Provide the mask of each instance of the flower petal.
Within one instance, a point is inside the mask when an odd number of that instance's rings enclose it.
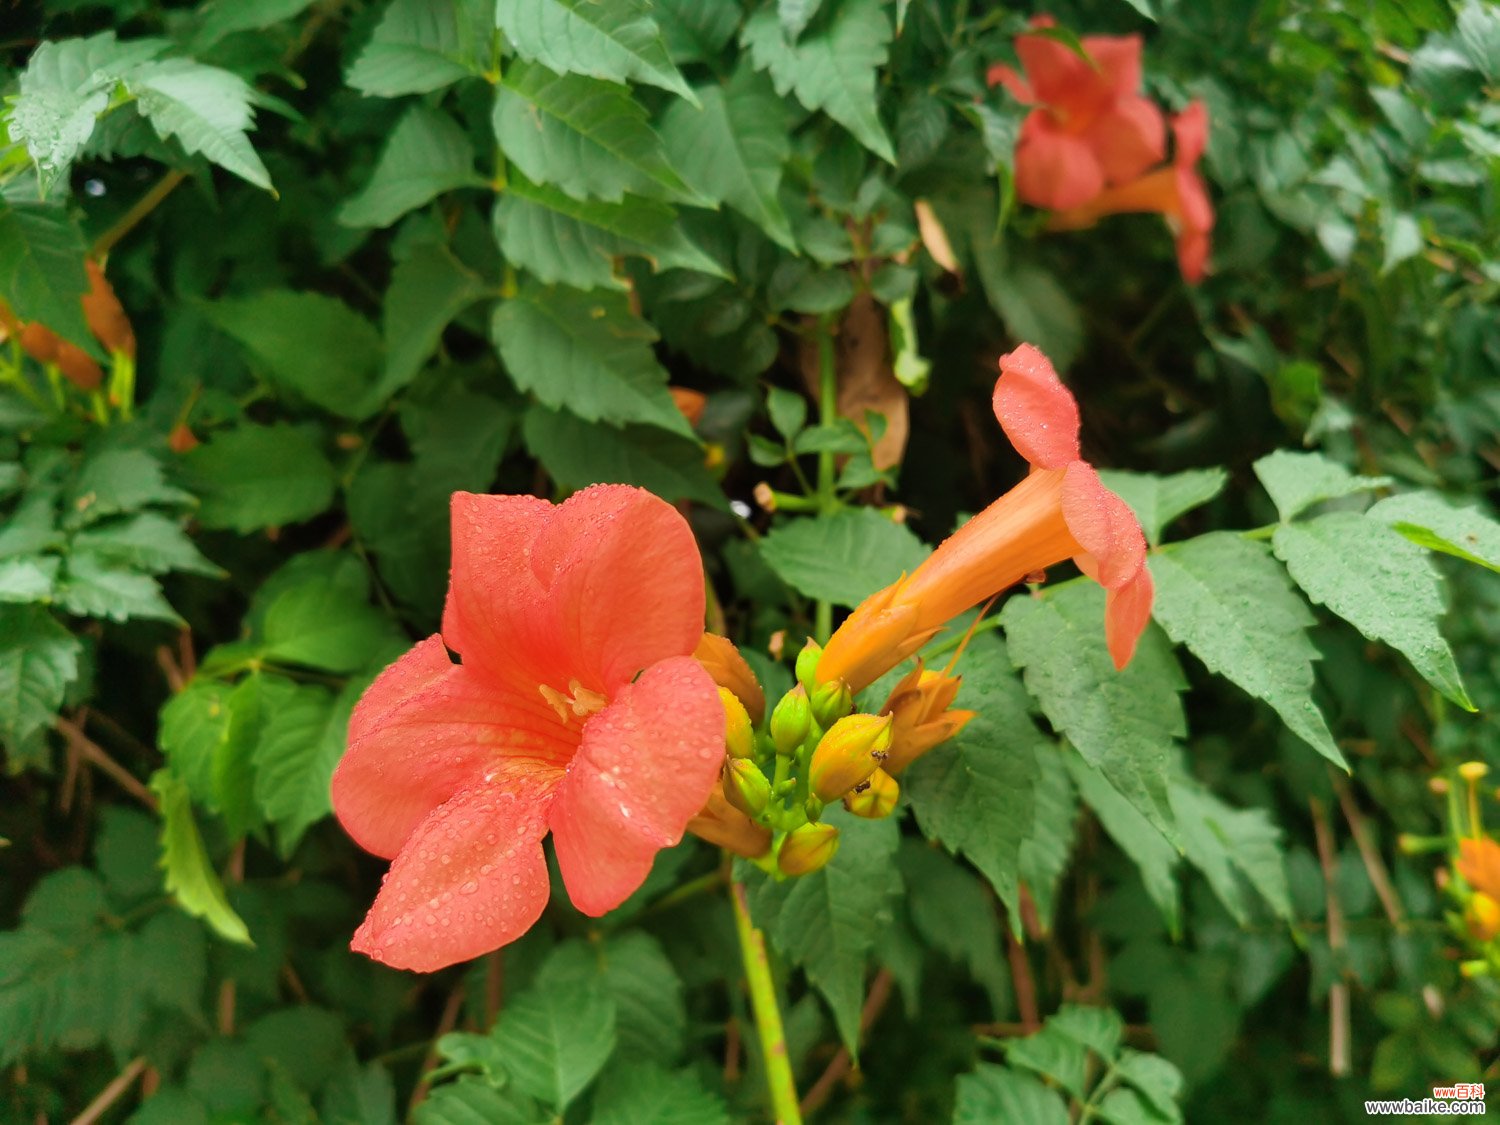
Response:
[[[1107,590],[1118,589],[1135,578],[1144,567],[1145,541],[1138,521],[1128,505],[1101,482],[1096,471],[1084,461],[1078,461],[1068,466],[1063,483],[1061,500],[1064,518],[1071,533],[1088,557],[1079,564]]]
[[[1116,669],[1123,670],[1133,657],[1139,639],[1149,622],[1154,598],[1154,582],[1148,567],[1142,566],[1136,576],[1118,588],[1108,590],[1106,594],[1105,629],[1106,643]]]
[[[541,682],[537,654],[550,651],[549,621],[543,605],[544,589],[531,567],[532,545],[552,517],[553,505],[537,497],[522,495],[481,495],[456,491],[451,498],[452,567],[442,626],[444,641],[465,658],[466,666],[479,669],[492,678],[517,684]]]
[[[1046,469],[1063,468],[1080,458],[1078,439],[1080,420],[1077,402],[1059,379],[1049,360],[1031,344],[1023,344],[999,360],[1001,372],[993,393],[993,409],[1005,433],[1020,454],[1034,466]]]
[[[629,683],[642,669],[666,658],[692,654],[703,633],[705,601],[702,561],[691,529],[677,509],[644,489],[618,485],[585,488],[561,505],[534,545],[531,565],[546,585],[554,623],[554,638],[568,678],[577,678],[586,687],[609,694]]]
[[[528,698],[501,687],[451,662],[439,636],[424,640],[385,670],[362,696],[350,719],[349,746],[331,780],[334,811],[348,834],[364,849],[386,858],[394,857],[424,818],[460,790],[485,780],[528,787],[534,777],[556,784],[576,742],[539,694]]]
[[[618,905],[642,884],[659,849],[678,843],[688,821],[703,807],[720,772],[724,751],[724,713],[711,677],[694,659],[683,657],[658,662],[618,692],[610,704],[588,722],[577,754],[551,808],[551,825],[560,869],[571,900],[583,913],[598,916]]]
[[[1037,99],[1029,83],[1011,67],[1004,64],[997,63],[991,65],[986,72],[986,81],[989,88],[1000,84],[1018,101],[1025,105],[1032,105]]]
[[[1118,184],[1134,178],[1164,158],[1166,150],[1166,122],[1159,108],[1147,98],[1132,94],[1118,98],[1081,135],[1093,152],[1101,167],[1106,181],[1111,184]]]
[[[1122,36],[1084,36],[1080,43],[1096,65],[1102,81],[1115,95],[1131,95],[1140,89],[1142,78],[1142,37],[1137,34]]]
[[[1465,837],[1459,841],[1460,854],[1457,864],[1458,871],[1470,886],[1493,897],[1500,897],[1500,845],[1488,837],[1475,838]]]
[[[1173,129],[1176,148],[1173,162],[1179,166],[1196,164],[1201,158],[1206,148],[1209,124],[1208,110],[1204,102],[1195,101],[1173,118]]]
[[[1065,210],[1082,206],[1099,193],[1104,187],[1104,172],[1091,146],[1081,137],[1060,131],[1051,125],[1045,111],[1038,110],[1032,113],[1024,124],[1015,154],[1015,180],[1017,195],[1024,203],[1051,210]]]
[[[1066,44],[1047,36],[1024,34],[1015,38],[1014,47],[1032,88],[1040,101],[1058,110],[1066,117],[1084,116],[1096,111],[1112,92],[1108,79],[1092,63]]]
[[[549,879],[541,842],[546,830],[546,796],[542,789],[524,793],[483,784],[462,790],[431,812],[421,823],[397,856],[367,917],[355,934],[350,947],[394,968],[428,972],[480,956],[518,938],[536,922],[549,896]]]

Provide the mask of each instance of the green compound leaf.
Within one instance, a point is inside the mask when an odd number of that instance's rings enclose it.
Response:
[[[68,612],[83,617],[103,618],[119,622],[131,619],[151,619],[177,623],[181,620],[162,594],[161,588],[154,578],[89,551],[75,548],[67,557],[56,593],[57,603]]]
[[[1180,668],[1160,632],[1147,629],[1132,661],[1122,672],[1115,669],[1104,643],[1104,591],[1092,582],[1079,581],[1055,589],[1042,598],[1012,597],[1006,601],[1001,616],[1014,663],[1025,671],[1024,681],[1054,729],[1068,738],[1084,758],[1169,839],[1176,843],[1166,779],[1179,740],[1187,731],[1178,694],[1187,687]]]
[[[927,557],[928,549],[907,527],[895,523],[871,508],[851,508],[810,519],[799,519],[776,527],[759,542],[761,557],[781,579],[806,596],[850,607],[914,569]]]
[[[1391,483],[1389,478],[1357,476],[1338,463],[1318,453],[1279,450],[1256,461],[1253,467],[1257,476],[1271,497],[1283,522],[1289,522],[1313,504],[1387,486]]]
[[[52,726],[66,689],[78,676],[78,661],[83,649],[79,641],[42,607],[33,605],[0,605],[0,741],[18,759],[32,757],[44,731]]]
[[[414,1111],[411,1118],[413,1125],[533,1125],[546,1119],[534,1101],[512,1089],[498,1089],[482,1078],[463,1076],[455,1082],[438,1086]]]
[[[407,645],[401,631],[387,615],[369,604],[362,590],[350,590],[320,574],[278,592],[267,604],[262,624],[265,657],[279,663],[299,665],[337,674],[347,674],[376,665]]]
[[[487,0],[393,0],[368,42],[345,76],[348,85],[370,96],[388,97],[431,92],[482,72],[491,54],[493,33],[493,5]]]
[[[1140,522],[1147,541],[1153,545],[1159,544],[1162,531],[1178,517],[1212,500],[1222,491],[1228,480],[1227,471],[1218,468],[1185,471],[1165,476],[1114,470],[1101,471],[1099,475],[1104,484],[1126,501]]]
[[[491,1034],[500,1047],[512,1082],[519,1090],[563,1111],[600,1071],[616,1045],[615,1004],[601,981],[575,976],[565,988],[547,987],[540,983],[508,1003]]]
[[[370,402],[383,404],[390,396],[407,385],[437,349],[447,326],[466,309],[484,297],[489,292],[484,280],[457,259],[446,245],[425,241],[414,246],[406,257],[397,260],[383,304],[382,331],[385,343],[385,362],[383,374],[369,395]]]
[[[895,164],[895,153],[879,116],[877,89],[878,68],[886,63],[893,30],[879,0],[843,0],[823,27],[791,44],[774,9],[764,8],[752,15],[742,31],[741,42],[756,68],[769,72],[779,94],[793,93],[808,110],[822,111],[849,130],[859,142],[887,162]]]
[[[72,526],[88,525],[106,516],[135,512],[149,505],[183,506],[193,501],[193,495],[167,483],[161,461],[146,450],[114,447],[101,449],[88,455],[67,494],[67,523]]]
[[[196,517],[204,526],[246,532],[303,521],[323,512],[333,501],[337,474],[310,429],[283,423],[265,427],[247,423],[217,435],[189,453],[183,460],[183,477],[202,502]]]
[[[1460,506],[1432,493],[1413,492],[1390,497],[1376,503],[1366,514],[1370,518],[1387,524],[1419,546],[1449,554],[1500,573],[1500,523],[1477,506]]]
[[[661,123],[661,134],[674,165],[701,195],[736,209],[785,249],[797,250],[791,224],[778,198],[783,170],[790,153],[786,107],[763,76],[743,67],[725,86],[697,86],[699,108],[682,101],[671,105]]]
[[[1035,813],[1031,829],[1022,840],[1017,857],[1017,873],[1032,896],[1043,932],[1051,932],[1059,883],[1069,864],[1074,846],[1078,804],[1074,786],[1067,769],[1066,752],[1048,739],[1037,747],[1038,772],[1034,789]]]
[[[667,389],[668,375],[652,351],[658,336],[649,323],[633,314],[626,294],[527,284],[513,297],[497,304],[492,324],[495,343],[516,386],[551,408],[565,408],[582,419],[613,424],[636,422],[660,427],[691,439],[692,431]]]
[[[865,820],[845,814],[840,807],[823,818],[840,830],[840,847],[833,860],[821,870],[785,884],[761,886],[752,909],[758,924],[767,925],[761,919],[765,907],[774,907],[774,920],[767,924],[775,946],[805,970],[809,979],[827,1001],[845,1046],[857,1057],[866,962],[892,918],[892,904],[901,891],[901,880],[894,861],[900,834],[893,820]]]
[[[1019,928],[1018,877],[1020,848],[1033,828],[1037,759],[1050,745],[1029,717],[1030,700],[1015,673],[1004,644],[992,636],[974,638],[961,662],[962,685],[957,705],[978,713],[957,737],[937,747],[907,769],[901,779],[923,833],[968,858],[986,876]]]
[[[691,100],[694,96],[671,60],[657,24],[650,16],[651,6],[643,0],[499,0],[494,14],[499,28],[524,60],[540,63],[556,73],[574,73],[619,83],[635,81],[657,86]]]
[[[555,949],[539,973],[538,982],[547,986],[569,987],[579,978],[601,982],[614,1002],[617,1045],[611,1059],[633,1065],[645,1059],[669,1065],[678,1061],[685,1047],[688,1024],[683,983],[659,940],[642,930],[617,932],[602,941],[571,941]]]
[[[249,349],[270,379],[336,415],[354,418],[366,417],[378,404],[370,402],[370,393],[383,362],[382,343],[375,326],[339,300],[320,293],[272,289],[248,297],[219,301],[204,307],[209,320]]]
[[[419,104],[410,109],[395,126],[365,187],[343,204],[337,215],[338,222],[349,227],[385,227],[393,224],[402,216],[446,192],[465,187],[483,187],[486,181],[474,169],[475,154],[467,135],[449,115]]]
[[[1182,831],[1185,857],[1203,873],[1220,901],[1239,924],[1248,924],[1251,916],[1241,888],[1239,876],[1244,876],[1282,920],[1291,920],[1292,912],[1286,873],[1282,861],[1283,844],[1281,832],[1262,809],[1236,809],[1221,802],[1196,781],[1182,777],[1172,784],[1173,808]]]
[[[1463,685],[1451,651],[1437,626],[1445,610],[1440,575],[1423,550],[1375,518],[1348,512],[1333,512],[1304,523],[1282,525],[1273,538],[1274,551],[1309,598],[1346,620],[1371,640],[1385,642],[1404,654],[1419,674],[1446,698],[1468,711],[1476,710]]]
[[[97,345],[88,329],[80,302],[90,285],[84,268],[85,246],[81,232],[63,207],[0,198],[0,290],[18,319],[43,322],[63,338],[97,353]]]
[[[76,534],[73,539],[73,550],[85,550],[101,559],[156,574],[174,571],[221,577],[225,572],[204,557],[177,521],[155,512],[150,511],[94,525]]]
[[[601,1078],[593,1098],[591,1125],[636,1125],[647,1122],[657,1125],[729,1125],[731,1119],[728,1108],[721,1097],[707,1089],[693,1068],[671,1071],[653,1063],[610,1066]]]
[[[210,864],[194,819],[187,786],[169,771],[160,769],[152,778],[151,787],[159,799],[162,819],[162,846],[161,865],[165,873],[166,889],[188,913],[201,918],[219,935],[229,941],[248,945],[253,944],[247,927],[229,904],[219,877]]]
[[[246,132],[253,126],[255,92],[244,79],[230,71],[185,59],[166,59],[135,69],[126,80],[137,97],[137,107],[163,139],[175,138],[189,154],[199,154],[254,185],[273,191],[268,171],[250,143]]]
[[[277,826],[278,851],[285,857],[292,855],[306,830],[332,812],[330,785],[333,771],[345,749],[349,716],[368,682],[368,677],[352,681],[336,697],[325,688],[301,684],[278,700],[275,709],[266,713],[253,750],[254,798],[264,818]]]
[[[559,75],[539,65],[518,64],[510,69],[497,93],[493,117],[495,136],[506,157],[534,183],[552,184],[578,199],[596,198],[616,203],[629,193],[691,203],[701,201],[669,162],[662,139],[649,124],[649,115],[624,85],[576,74]]]
[[[624,289],[624,282],[616,276],[614,258],[629,255],[648,259],[655,269],[690,269],[725,277],[723,268],[686,237],[671,206],[629,195],[617,203],[578,200],[552,186],[535,184],[514,172],[510,183],[494,207],[494,230],[505,258],[546,283],[564,283],[583,290],[601,287]]]
[[[1283,568],[1275,563],[1267,546],[1232,533],[1220,532],[1199,537],[1152,555],[1149,564],[1157,589],[1153,615],[1174,642],[1186,645],[1211,671],[1221,674],[1273,708],[1293,732],[1341,769],[1348,767],[1312,697],[1317,650],[1304,631],[1315,622],[1305,603],[1292,589]]]
[[[522,427],[526,445],[559,484],[568,488],[581,488],[593,483],[626,483],[641,486],[668,500],[691,499],[723,509],[726,505],[722,491],[704,467],[702,448],[695,442],[654,426],[629,426],[619,429],[591,424],[570,413],[535,406],[527,411]]]
[[[973,1072],[959,1077],[952,1125],[992,1125],[996,1122],[1024,1122],[1028,1125],[1067,1125],[1070,1119],[1067,1104],[1059,1093],[1032,1076],[990,1064],[980,1064]]]

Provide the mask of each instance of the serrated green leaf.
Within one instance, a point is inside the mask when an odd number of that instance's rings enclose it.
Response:
[[[773,426],[784,439],[791,441],[803,428],[806,422],[809,402],[804,394],[784,388],[773,386],[767,389],[767,412]]]
[[[106,448],[88,455],[69,489],[66,502],[67,522],[71,525],[86,525],[106,516],[136,512],[149,505],[184,505],[192,502],[192,495],[167,483],[162,463],[152,454],[140,449]]]
[[[765,77],[743,66],[726,85],[697,86],[698,108],[682,100],[671,105],[661,122],[661,135],[674,164],[687,182],[703,196],[729,205],[763,230],[771,239],[790,251],[797,250],[790,223],[778,197],[783,169],[791,152],[786,109]]]
[[[591,424],[570,413],[534,406],[528,411],[522,424],[526,446],[561,486],[578,489],[594,483],[627,483],[644,487],[668,500],[695,499],[721,509],[725,506],[724,495],[704,467],[702,449],[696,443],[653,426],[628,426],[622,429]]]
[[[923,834],[966,856],[984,874],[1018,926],[1018,862],[1022,841],[1032,832],[1038,755],[1049,745],[1029,717],[1029,699],[1014,671],[1005,646],[992,636],[975,638],[965,653],[960,669],[963,679],[958,706],[978,713],[955,738],[935,748],[905,771],[901,780]]]
[[[655,21],[650,17],[650,5],[642,0],[497,0],[496,23],[522,59],[540,63],[556,73],[576,73],[623,84],[632,80],[663,88],[690,100],[694,96],[673,64]]]
[[[197,10],[198,23],[190,42],[194,53],[203,52],[228,36],[244,31],[261,30],[289,20],[298,15],[312,4],[315,0],[210,0]]]
[[[1182,832],[1185,857],[1205,875],[1220,901],[1239,924],[1244,925],[1251,919],[1235,873],[1244,874],[1280,918],[1290,921],[1292,914],[1286,874],[1282,864],[1282,834],[1264,811],[1256,809],[1235,809],[1223,803],[1195,781],[1181,777],[1172,784],[1173,809]]]
[[[779,19],[788,39],[794,42],[818,12],[824,0],[777,0],[776,6]]]
[[[1319,453],[1279,450],[1255,461],[1253,469],[1275,504],[1282,521],[1287,523],[1314,504],[1389,485],[1389,478],[1357,476],[1338,463]]]
[[[670,206],[630,195],[618,203],[578,200],[550,186],[533,184],[517,172],[494,208],[494,228],[505,259],[530,272],[543,283],[562,283],[584,290],[600,287],[623,289],[625,284],[616,274],[614,258],[625,256],[645,257],[658,271],[671,268],[693,269],[723,277],[723,269],[687,238]]]
[[[1312,696],[1315,660],[1320,656],[1304,630],[1315,623],[1304,602],[1293,591],[1283,569],[1274,562],[1266,545],[1226,531],[1198,537],[1151,556],[1149,565],[1157,587],[1153,615],[1175,643],[1186,645],[1210,670],[1232,680],[1250,694],[1270,705],[1294,733],[1341,769],[1348,766]]]
[[[187,787],[194,800],[210,809],[218,808],[219,796],[214,767],[235,752],[228,745],[232,714],[230,700],[235,688],[228,684],[210,680],[199,676],[166,703],[160,714],[158,743],[173,772]]]
[[[1177,740],[1187,733],[1178,693],[1187,687],[1180,668],[1160,633],[1147,629],[1130,664],[1122,672],[1115,669],[1104,642],[1104,591],[1091,582],[1077,582],[1055,589],[1042,598],[1013,597],[1007,600],[1001,614],[1012,660],[1024,671],[1025,683],[1053,727],[1059,732],[1164,834],[1175,841],[1166,781]]]
[[[329,1081],[321,1100],[319,1120],[334,1125],[398,1125],[395,1084],[390,1072],[377,1061],[361,1066],[347,1055]]]
[[[493,29],[493,6],[484,0],[394,0],[385,12],[370,39],[345,76],[348,85],[370,96],[388,97],[431,92],[480,73],[488,65]]]
[[[1123,1021],[1114,1009],[1067,1003],[1046,1021],[1047,1028],[1063,1035],[1086,1047],[1106,1062],[1112,1061],[1118,1053],[1124,1030]]]
[[[82,646],[76,638],[39,605],[0,605],[0,739],[14,756],[24,757],[31,743],[44,730],[51,727],[68,687],[77,677]]]
[[[730,1125],[729,1111],[722,1098],[705,1088],[695,1071],[689,1068],[673,1072],[653,1063],[611,1066],[602,1076],[593,1097],[591,1125],[715,1125]]]
[[[865,820],[845,814],[840,808],[824,818],[840,830],[840,846],[833,860],[821,870],[781,886],[762,888],[780,899],[769,932],[776,947],[804,969],[809,979],[827,1001],[845,1046],[857,1057],[866,962],[891,918],[892,903],[902,888],[894,860],[899,841],[897,826],[890,820]],[[761,895],[752,910],[761,909]]]
[[[1333,512],[1302,523],[1281,525],[1273,537],[1273,549],[1308,597],[1358,628],[1369,639],[1386,643],[1404,654],[1418,673],[1447,698],[1468,711],[1476,710],[1462,683],[1452,652],[1437,626],[1445,610],[1440,575],[1422,550],[1380,521],[1350,512]]]
[[[1064,752],[1054,743],[1046,740],[1037,747],[1038,772],[1034,788],[1035,813],[1031,829],[1022,839],[1017,856],[1017,873],[1032,896],[1043,932],[1051,932],[1058,884],[1071,859],[1078,813],[1077,799],[1066,765]]]
[[[1126,501],[1140,522],[1147,541],[1154,546],[1160,542],[1161,532],[1178,517],[1214,499],[1223,489],[1228,479],[1227,471],[1218,468],[1185,471],[1164,476],[1155,474],[1108,470],[1100,471],[1099,476],[1105,485]]]
[[[1163,1120],[1170,1123],[1182,1121],[1181,1110],[1177,1103],[1182,1093],[1184,1084],[1182,1074],[1167,1060],[1157,1055],[1148,1054],[1127,1048],[1122,1051],[1116,1065],[1116,1074],[1140,1093]]]
[[[1101,773],[1077,755],[1066,755],[1064,761],[1081,798],[1095,814],[1107,833],[1138,868],[1148,895],[1160,911],[1171,932],[1176,935],[1181,927],[1181,915],[1175,875],[1178,853],[1162,833],[1109,783]]]
[[[75,549],[68,555],[56,592],[56,602],[67,612],[83,617],[104,618],[119,622],[131,619],[151,619],[177,623],[182,621],[166,600],[154,578],[86,550]]]
[[[225,573],[204,557],[176,521],[158,513],[147,511],[121,519],[93,525],[73,537],[73,549],[86,551],[101,558],[156,574],[172,571],[219,577]]]
[[[911,531],[868,508],[851,508],[810,519],[798,519],[776,527],[759,542],[761,557],[782,580],[806,596],[852,607],[869,595],[909,573],[927,557],[928,549]]]
[[[497,93],[493,117],[496,138],[507,158],[533,182],[550,184],[579,199],[597,198],[616,203],[627,194],[657,196],[671,201],[698,202],[698,197],[674,169],[646,111],[623,85],[575,74],[558,75],[540,65],[520,63],[510,69]]]
[[[183,475],[202,503],[196,517],[204,527],[232,529],[241,533],[303,521],[323,512],[333,501],[337,473],[309,429],[282,423],[267,427],[246,423],[219,434],[184,456]]]
[[[1459,506],[1433,493],[1412,492],[1390,497],[1379,501],[1368,510],[1367,517],[1387,524],[1419,546],[1449,554],[1500,573],[1500,524],[1478,506]]]
[[[984,987],[994,1012],[1004,1011],[1009,1005],[1011,994],[1009,972],[999,953],[1004,946],[995,904],[979,878],[939,850],[908,840],[897,856],[906,888],[906,905],[913,927],[926,945],[967,968],[973,979]]]
[[[267,190],[273,190],[269,174],[246,135],[254,123],[254,90],[234,72],[179,57],[148,64],[134,69],[126,80],[137,98],[138,109],[163,139],[175,138],[189,154],[199,154],[250,183]]]
[[[502,1049],[511,1080],[518,1089],[562,1110],[571,1103],[602,1067],[615,1047],[615,1005],[602,983],[596,980],[576,979],[566,992],[536,986],[509,1002],[491,1034]]]
[[[98,348],[83,316],[81,300],[90,287],[84,267],[85,246],[81,232],[62,207],[0,198],[0,291],[17,318],[41,322],[72,343],[97,353]]]
[[[1003,320],[1012,338],[1034,342],[1050,358],[1057,368],[1066,370],[1081,353],[1084,342],[1084,321],[1077,305],[1053,272],[1031,262],[1012,261],[1006,250],[987,229],[984,238],[974,241],[975,260],[983,287],[991,305]]]
[[[1079,1101],[1085,1100],[1088,1068],[1088,1050],[1086,1046],[1054,1025],[1054,1020],[1049,1020],[1041,1029],[1027,1036],[1006,1040],[1005,1052],[1007,1063],[1053,1081]]]
[[[160,770],[152,778],[151,787],[159,799],[162,819],[162,865],[167,890],[186,912],[202,919],[219,935],[229,941],[248,945],[252,944],[248,928],[229,904],[219,877],[210,864],[195,822],[187,786],[167,770]]]
[[[895,164],[894,150],[879,117],[877,90],[878,68],[886,63],[893,30],[879,0],[841,0],[837,9],[823,25],[794,44],[789,42],[775,11],[767,7],[750,16],[740,36],[754,66],[769,73],[779,94],[793,93],[808,110],[823,111],[851,132],[861,144],[889,163]]]
[[[1500,79],[1500,13],[1478,0],[1466,0],[1457,13],[1456,28],[1463,50],[1475,67],[1491,82]]]
[[[1057,1092],[1031,1076],[989,1064],[980,1064],[972,1073],[959,1076],[952,1125],[992,1125],[996,1122],[1023,1122],[1027,1125],[1066,1125],[1070,1121],[1066,1102]]]
[[[632,314],[626,295],[609,291],[584,292],[565,286],[545,287],[531,284],[497,305],[493,320],[494,340],[514,384],[551,408],[565,408],[582,419],[618,424],[634,422],[653,425],[691,438],[691,428],[667,390],[668,374],[656,359],[652,346],[658,337],[648,322]]]
[[[326,581],[315,580],[300,583],[280,592],[267,604],[261,624],[265,657],[273,661],[309,667],[337,674],[348,674],[373,665],[404,646],[403,634],[387,615],[369,604],[363,594],[341,590]]]
[[[212,323],[244,345],[256,358],[271,380],[339,416],[365,418],[379,405],[370,401],[370,394],[383,363],[381,338],[373,325],[341,301],[320,293],[272,289],[247,297],[218,301],[203,308]]]
[[[369,394],[372,402],[382,402],[407,385],[437,348],[447,327],[459,314],[486,295],[488,288],[482,278],[464,266],[444,244],[426,242],[418,244],[407,256],[397,262],[384,298],[383,329],[386,356],[383,376]]]
[[[50,601],[57,579],[62,559],[55,556],[18,556],[0,560],[0,602],[23,604]]]
[[[349,227],[388,227],[400,217],[448,191],[469,187],[483,187],[486,181],[475,171],[473,146],[460,126],[447,114],[418,103],[408,110],[394,127],[367,184],[340,207],[336,221]]]
[[[683,1051],[687,1025],[683,983],[660,943],[648,933],[638,930],[614,933],[605,940],[593,942],[571,941],[554,949],[537,975],[537,986],[565,992],[581,983],[601,983],[614,1002],[617,1045],[611,1059],[633,1065],[647,1059],[664,1065],[676,1062]]]
[[[412,1112],[412,1125],[535,1125],[544,1118],[534,1102],[512,1089],[497,1089],[483,1079],[466,1076],[455,1082],[439,1086]]]

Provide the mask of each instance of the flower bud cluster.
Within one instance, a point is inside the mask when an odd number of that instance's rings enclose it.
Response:
[[[912,761],[957,732],[974,716],[972,712],[950,710],[961,682],[957,678],[918,667],[897,685],[878,714],[858,712],[849,685],[839,678],[820,683],[817,674],[822,648],[810,640],[796,659],[796,684],[769,708],[763,726],[744,698],[744,687],[733,674],[716,675],[726,718],[726,757],[722,776],[711,801],[689,827],[701,836],[749,858],[778,879],[814,873],[832,860],[839,848],[839,829],[822,819],[827,806],[840,801],[851,814],[873,820],[893,814],[900,799],[899,773]],[[756,710],[765,708],[757,687]]]
[[[1482,784],[1490,772],[1487,764],[1479,760],[1460,763],[1448,777],[1435,775],[1428,781],[1431,792],[1445,801],[1449,822],[1447,834],[1438,836],[1401,835],[1397,846],[1404,855],[1447,852],[1451,867],[1439,867],[1435,874],[1435,883],[1455,904],[1446,914],[1450,930],[1463,945],[1468,956],[1459,966],[1467,977],[1500,977],[1500,843],[1485,832],[1482,814],[1482,797],[1497,794],[1482,792]]]

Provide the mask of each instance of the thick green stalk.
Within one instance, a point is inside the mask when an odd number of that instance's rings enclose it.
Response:
[[[802,1120],[794,1078],[791,1070],[775,988],[766,952],[764,936],[751,921],[745,887],[736,881],[731,883],[731,897],[744,968],[749,986],[752,1006],[768,1089],[778,1125],[801,1125]]]

